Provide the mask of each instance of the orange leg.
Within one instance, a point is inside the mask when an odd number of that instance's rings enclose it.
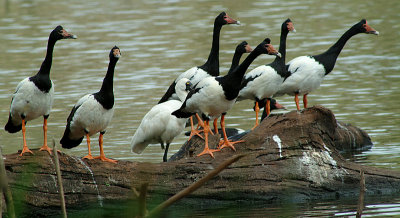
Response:
[[[22,126],[23,142],[23,148],[19,156],[21,156],[25,153],[28,152],[32,154],[34,153],[27,147],[26,138],[26,132],[25,121],[26,120],[22,119]]]
[[[88,150],[88,155],[85,156],[81,159],[94,159],[92,155],[91,154],[90,139],[90,137],[88,133],[86,135]]]
[[[191,125],[191,131],[188,141],[190,141],[193,136],[196,135],[203,139],[203,138],[200,134],[201,131],[202,133],[202,130],[198,130],[198,128],[195,129],[194,126],[193,122],[193,118],[191,115],[190,119]],[[200,120],[202,123],[201,119],[197,122],[200,123]],[[200,117],[199,118],[197,114],[196,114],[198,118],[196,119],[199,119]],[[197,125],[199,126],[201,124]]]
[[[307,95],[309,94],[304,94],[303,97],[304,108],[307,108],[307,103],[308,103],[307,99]]]
[[[47,117],[44,117],[43,129],[44,137],[44,141],[43,145],[40,149],[40,151],[47,151],[50,155],[52,151],[52,150],[49,146],[48,148],[47,141],[47,129],[48,131],[47,122]]]
[[[266,111],[267,115],[267,117],[270,113],[270,99],[267,98],[266,106],[267,112]]]
[[[295,96],[295,100],[296,106],[298,111],[300,111],[299,99],[298,98],[298,93],[296,93]]]
[[[212,131],[210,130],[209,123],[207,124],[204,123],[200,116],[196,113],[196,117],[198,120],[198,125],[202,127],[204,129],[208,126],[209,130],[209,134],[210,132],[213,136],[214,135]]]
[[[215,120],[214,118],[213,127],[214,125],[214,130],[215,134],[218,134],[218,128],[217,124],[218,118],[216,118]]]
[[[259,124],[258,119],[259,109],[260,111],[259,106],[259,105],[257,101],[256,100],[255,105],[256,119],[255,124],[252,129],[252,130],[256,128]],[[222,126],[222,122],[221,120],[221,124]]]
[[[95,159],[99,159],[103,161],[114,163],[117,163],[117,160],[113,160],[105,157],[105,155],[103,149],[103,134],[105,133],[100,133],[99,139],[100,155],[101,156],[95,157]]]
[[[211,131],[212,132],[210,129],[209,125],[209,121],[207,121],[209,120],[205,121],[204,132],[205,142],[205,146],[203,151],[199,154],[196,156],[199,156],[203,155],[208,154],[212,157],[214,158],[213,152],[217,151],[219,150],[209,149],[208,142],[208,133]]]
[[[219,145],[219,149],[224,149],[222,148],[228,147],[235,151],[236,151],[235,147],[233,145],[237,143],[244,142],[243,140],[233,142],[229,140],[228,141],[227,135],[225,129],[225,118],[224,120],[225,115],[222,115],[220,123],[221,123],[221,128],[223,132],[223,137],[224,139],[220,141]]]

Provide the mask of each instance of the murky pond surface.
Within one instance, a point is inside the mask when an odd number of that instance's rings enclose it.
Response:
[[[202,65],[207,58],[211,45],[212,27],[215,16],[222,11],[227,11],[230,16],[241,21],[241,26],[224,26],[221,32],[220,45],[221,75],[229,68],[234,49],[239,42],[246,40],[254,47],[267,36],[272,39],[272,44],[278,47],[281,23],[290,16],[298,32],[289,34],[287,44],[287,61],[301,55],[312,55],[321,53],[334,43],[347,29],[362,18],[366,18],[371,26],[380,32],[379,36],[360,34],[349,40],[339,57],[333,72],[327,76],[321,87],[309,95],[309,105],[319,104],[332,109],[338,120],[350,123],[367,131],[374,143],[373,148],[356,156],[354,160],[363,164],[400,170],[400,26],[400,4],[395,0],[389,0],[384,2],[359,0],[326,2],[311,0],[297,2],[280,0],[264,1],[260,0],[242,1],[187,1],[171,0],[167,1],[99,0],[78,1],[18,0],[14,1],[0,0],[0,97],[0,124],[4,125],[7,121],[11,96],[17,84],[23,79],[37,72],[45,55],[48,35],[55,26],[61,24],[67,30],[79,36],[77,40],[63,40],[56,43],[51,75],[55,87],[55,101],[49,120],[49,137],[59,141],[65,128],[67,118],[72,107],[81,96],[98,91],[107,69],[109,51],[115,44],[121,48],[122,56],[116,67],[114,85],[116,101],[114,117],[104,138],[106,156],[117,159],[156,162],[162,161],[162,152],[159,145],[149,146],[141,156],[130,152],[129,143],[142,118],[151,107],[155,105],[177,75],[193,66]],[[226,123],[229,127],[252,128],[253,122],[252,101],[239,102],[228,114]],[[12,134],[1,131],[0,138],[3,153],[13,153],[22,148],[22,133]],[[42,118],[27,123],[27,145],[34,149],[42,144]],[[78,148],[62,151],[79,156],[85,156],[88,150],[83,142]],[[276,99],[290,110],[296,109],[292,97],[286,96]],[[183,135],[175,139],[170,149],[170,155],[177,151],[187,137]],[[272,57],[263,56],[257,59],[250,68],[272,62]],[[98,146],[93,146],[93,154],[98,155]]]

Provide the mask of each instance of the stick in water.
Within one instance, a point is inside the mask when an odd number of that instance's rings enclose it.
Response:
[[[58,156],[57,150],[55,145],[55,141],[53,137],[53,149],[55,164],[56,171],[58,184],[60,196],[61,205],[62,213],[64,218],[67,218],[67,214],[66,210],[65,199],[63,188],[61,173],[60,168]]]
[[[193,184],[181,191],[162,203],[148,213],[147,217],[152,217],[158,214],[172,204],[193,192],[199,188],[231,164],[237,161],[246,155],[244,154],[240,155],[239,155],[232,157],[232,158],[225,161],[217,168],[212,171],[207,175]]]

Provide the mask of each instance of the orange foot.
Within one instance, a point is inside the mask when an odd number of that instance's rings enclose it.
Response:
[[[198,157],[203,155],[208,154],[213,158],[215,158],[213,154],[213,152],[219,151],[220,150],[213,149],[205,148],[201,153],[197,155]]]
[[[20,154],[19,156],[23,156],[23,154],[27,152],[32,154],[33,156],[33,152],[27,147],[23,147],[23,149]]]
[[[46,145],[44,145],[38,150],[43,151],[47,151],[51,156],[52,153],[52,149]]]
[[[81,158],[84,159],[91,159],[89,160],[94,159],[92,155],[90,154],[87,155]]]
[[[253,130],[260,124],[256,124],[250,129]]]
[[[192,130],[189,137],[188,141],[190,141],[193,136],[196,135],[202,139],[204,139],[203,136],[200,135],[201,132],[203,132],[203,130]]]
[[[219,147],[217,147],[221,150],[226,147],[228,147],[235,151],[236,151],[235,147],[232,145],[239,143],[244,142],[244,140],[236,141],[232,142],[234,141],[226,140],[221,140],[219,144]]]
[[[94,159],[99,159],[106,162],[116,163],[119,161],[107,158],[104,156],[96,156],[98,157],[94,157]]]

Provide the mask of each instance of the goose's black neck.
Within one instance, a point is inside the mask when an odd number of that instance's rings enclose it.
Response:
[[[222,27],[223,26],[216,23],[214,23],[213,34],[212,46],[208,59],[204,65],[198,67],[205,71],[212,76],[219,76],[219,44],[220,32]]]
[[[99,103],[106,109],[110,109],[112,108],[114,104],[113,85],[114,70],[117,62],[119,60],[116,58],[110,58],[110,62],[109,63],[107,72],[102,84],[102,86],[99,92],[95,93],[94,96]]]
[[[38,72],[35,76],[30,77],[30,80],[42,91],[48,93],[52,86],[50,78],[50,73],[52,62],[53,52],[55,44],[57,40],[55,39],[50,35],[48,42],[46,54],[46,56]]]
[[[287,36],[289,32],[286,27],[286,25],[285,24],[285,28],[286,29],[282,28],[280,38],[280,42],[279,51],[278,51],[281,55],[281,57],[276,56],[275,60],[269,65],[276,70],[278,74],[285,78],[290,75],[288,73],[286,70],[285,64],[286,50],[286,42]]]
[[[236,67],[238,67],[241,56],[242,58],[243,52],[236,50],[233,57],[230,69],[229,68],[228,74],[231,74]]]
[[[231,100],[235,99],[238,95],[240,90],[240,85],[242,81],[244,75],[246,71],[250,65],[261,53],[256,49],[248,55],[244,61],[229,74],[226,75],[222,77],[217,78],[217,80],[221,85],[224,91],[225,96],[227,100]]]
[[[359,33],[354,25],[353,27],[348,30],[341,36],[337,42],[333,45],[325,52],[319,55],[313,56],[315,60],[321,63],[324,67],[326,71],[325,75],[329,74],[333,69],[335,65],[337,58],[348,40],[353,36]]]

